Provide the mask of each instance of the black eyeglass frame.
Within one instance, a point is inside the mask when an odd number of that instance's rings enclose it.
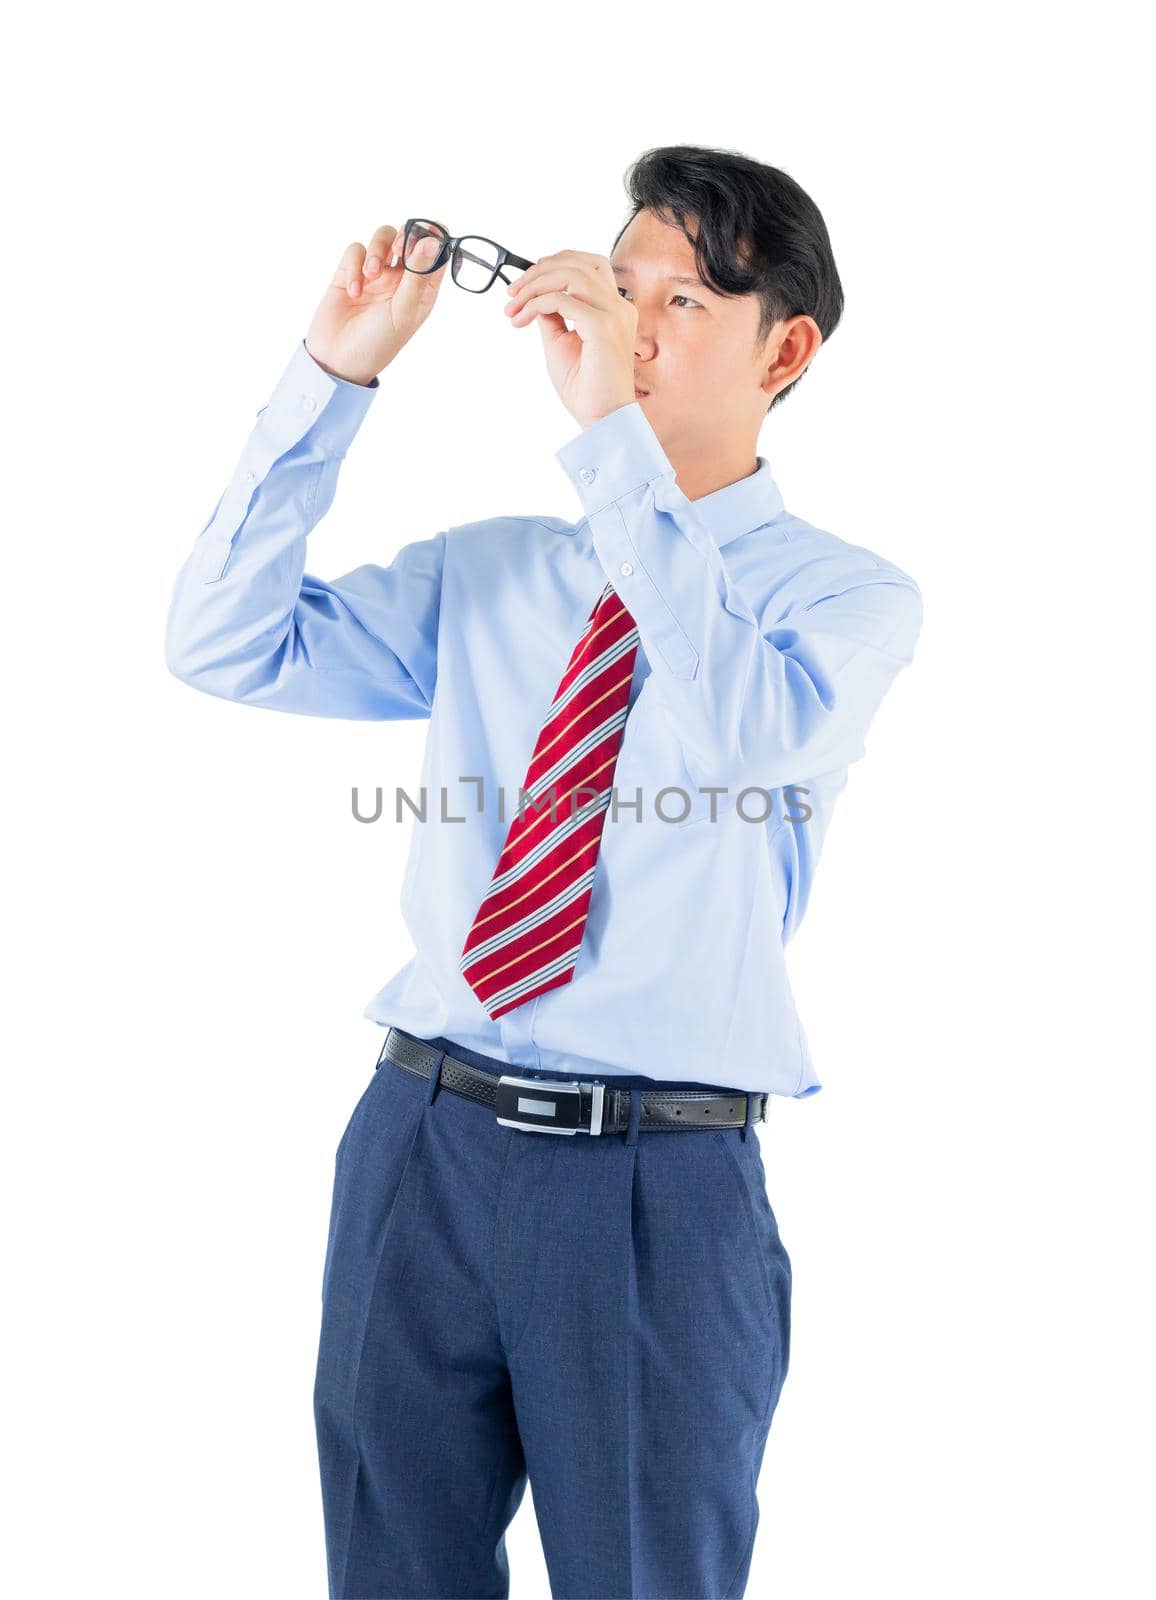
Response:
[[[405,220],[401,258],[404,269],[419,275],[427,275],[439,270],[449,256],[451,260],[451,276],[458,287],[470,293],[485,293],[491,288],[496,278],[500,276],[506,284],[514,281],[502,271],[503,266],[510,265],[524,271],[535,263],[511,252],[494,240],[479,235],[451,236],[445,226],[429,218],[413,218]],[[498,259],[488,282],[480,289],[472,289],[458,280],[457,271],[462,256],[488,267],[489,263],[459,248],[469,239],[476,239],[492,246],[498,253]],[[427,268],[421,269],[406,265],[411,232],[415,227],[424,227],[427,236],[435,237],[439,234],[443,236],[443,242],[436,258]]]

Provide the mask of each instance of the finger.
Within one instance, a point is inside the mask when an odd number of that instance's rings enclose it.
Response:
[[[399,264],[400,277],[394,296],[394,304],[399,316],[420,319],[427,315],[436,299],[449,264],[449,257],[435,272],[407,270]],[[438,239],[427,237],[418,240],[412,249],[410,259],[413,266],[423,268],[430,266],[442,247]]]
[[[605,304],[608,298],[606,281],[598,279],[587,267],[571,265],[536,276],[527,288],[526,283],[529,272],[511,286],[506,309],[512,317],[531,295],[557,289],[570,291],[594,304]]]
[[[572,322],[580,337],[584,340],[592,334],[598,317],[605,315],[602,309],[572,294],[559,291],[551,291],[533,297],[511,320],[512,325],[525,326],[537,316],[544,313],[556,313]]]
[[[542,257],[529,268],[524,271],[518,282],[522,283],[543,268],[547,270],[564,269],[570,266],[580,267],[601,277],[613,276],[613,270],[609,258],[588,252],[568,250]]]
[[[528,282],[534,282],[543,272],[552,270],[558,258],[553,255],[546,255],[539,258],[527,269],[523,270],[513,287],[519,288]]]
[[[362,280],[361,276],[365,253],[365,246],[359,241],[354,241],[346,247],[336,270],[331,286],[343,289],[350,294],[356,296],[360,291]]]
[[[364,270],[366,279],[375,277],[391,266],[395,245],[400,248],[399,230],[392,225],[381,225],[374,232],[368,244]]]
[[[601,274],[614,271],[608,257],[594,253],[581,251],[571,251],[566,254],[585,264],[587,268]]]

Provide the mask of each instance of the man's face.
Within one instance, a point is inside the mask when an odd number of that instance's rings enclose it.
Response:
[[[669,449],[706,449],[739,436],[756,436],[773,394],[762,387],[776,342],[778,324],[759,346],[755,344],[760,307],[756,294],[725,298],[710,290],[696,275],[693,246],[680,229],[643,210],[635,216],[618,241],[610,258],[620,292],[634,303],[638,311],[634,375],[637,386],[650,392],[637,398],[660,440]],[[688,227],[695,232],[695,218],[687,218]]]

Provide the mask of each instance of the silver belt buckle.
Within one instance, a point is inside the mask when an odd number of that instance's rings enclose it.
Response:
[[[605,1085],[599,1081],[591,1083],[591,1124],[589,1128],[581,1124],[581,1084],[576,1080],[553,1080],[529,1078],[506,1074],[499,1076],[495,1104],[496,1119],[499,1124],[523,1130],[562,1134],[601,1133]]]

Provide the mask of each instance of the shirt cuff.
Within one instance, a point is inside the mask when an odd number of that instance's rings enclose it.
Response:
[[[359,385],[329,374],[312,357],[301,339],[265,407],[258,414],[258,426],[271,442],[280,445],[279,455],[291,448],[309,431],[313,442],[328,454],[344,454],[380,388],[377,377],[368,385]]]
[[[635,401],[616,409],[589,426],[555,453],[556,458],[570,478],[588,516],[592,516],[609,504],[637,488],[668,476],[673,483],[675,472],[639,402]]]
[[[692,679],[698,675],[701,648],[690,635],[699,632],[692,620],[702,610],[709,571],[716,593],[726,592],[727,580],[718,546],[675,481],[676,473],[639,402],[633,402],[606,415],[556,452],[587,512],[593,546],[608,579],[635,620],[648,660],[660,659],[675,678]]]

